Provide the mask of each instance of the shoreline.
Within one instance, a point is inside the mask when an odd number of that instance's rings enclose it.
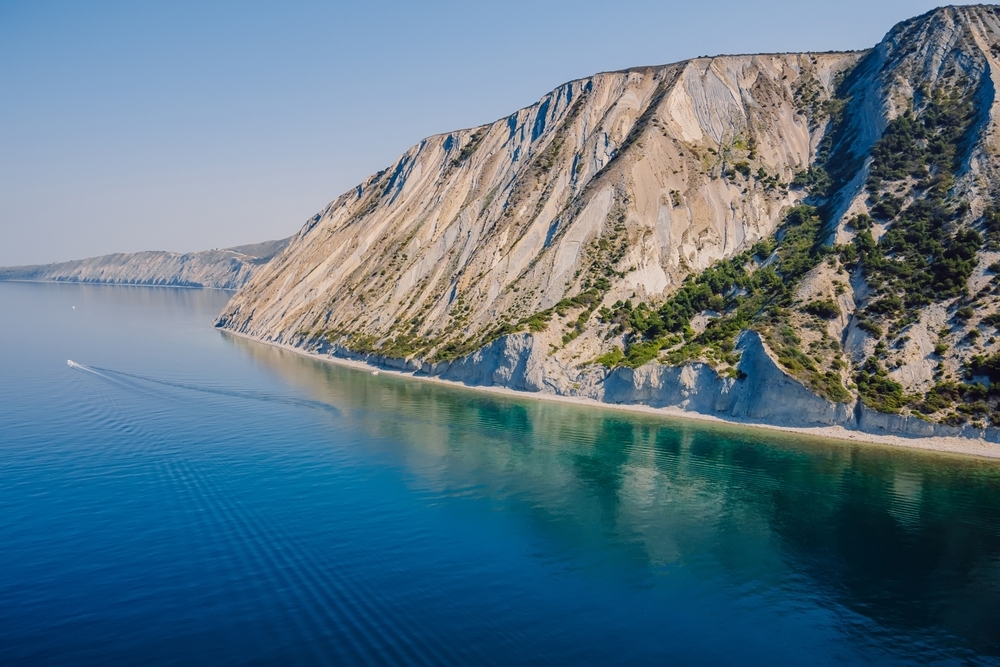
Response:
[[[106,282],[74,280],[12,279],[0,278],[0,282],[43,284],[74,285],[88,285],[110,287],[126,287],[188,289],[214,290],[235,293],[239,288],[227,288],[198,285],[174,285],[143,283],[126,283]]]
[[[718,426],[744,428],[788,435],[800,435],[819,440],[833,440],[842,443],[859,443],[876,446],[982,459],[1000,460],[1000,445],[967,438],[935,436],[929,437],[910,437],[874,434],[848,429],[840,426],[793,427],[746,421],[738,421],[672,407],[656,408],[640,404],[625,404],[607,403],[589,398],[513,390],[506,387],[470,385],[429,375],[376,366],[363,361],[316,354],[288,345],[259,339],[239,332],[213,327],[220,333],[291,352],[316,361],[325,362],[362,371],[383,373],[399,378],[433,383],[458,389],[509,397],[557,402],[585,407],[595,407],[629,413],[670,419],[687,420]]]

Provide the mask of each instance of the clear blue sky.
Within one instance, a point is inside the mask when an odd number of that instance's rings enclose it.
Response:
[[[695,2],[509,0],[495,3],[386,1],[381,3],[259,2],[65,2],[0,0],[0,265],[49,262],[113,252],[151,249],[196,250],[288,236],[324,205],[427,135],[491,121],[533,102],[564,81],[601,71],[723,53],[855,49],[873,46],[893,24],[938,5],[915,0],[762,1],[702,0]]]

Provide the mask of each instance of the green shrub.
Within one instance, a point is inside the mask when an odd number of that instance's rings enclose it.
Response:
[[[988,413],[989,407],[985,401],[978,401],[959,404],[956,409],[961,413],[971,416],[978,417],[983,417]]]
[[[873,223],[871,217],[865,214],[859,214],[847,222],[847,226],[854,228],[857,231],[863,231],[872,229]]]
[[[547,328],[553,314],[551,309],[537,313],[525,319],[523,323],[527,325],[530,331],[535,333],[543,331]]]
[[[918,409],[925,414],[931,414],[952,407],[956,401],[961,400],[961,390],[958,384],[954,382],[939,382],[926,393],[923,402],[918,405]]]
[[[872,302],[866,309],[867,312],[878,314],[890,314],[900,312],[904,309],[903,301],[899,296],[893,295]]]
[[[861,316],[858,320],[858,328],[870,334],[876,338],[881,338],[883,334],[882,330],[879,326],[868,319]]]
[[[979,355],[973,356],[966,365],[974,375],[983,375],[988,377],[991,383],[996,383],[1000,382],[1000,352],[989,356]]]
[[[624,365],[634,368],[641,366],[655,359],[661,348],[663,342],[655,341],[645,341],[629,346],[627,353],[624,360]]]
[[[610,351],[598,357],[595,362],[609,368],[614,368],[620,365],[625,356],[621,348],[614,346]]]
[[[983,220],[983,224],[986,235],[986,249],[993,251],[1000,250],[1000,211],[994,206],[988,206],[984,212]],[[995,273],[1000,273],[995,267],[1000,268],[1000,261],[990,265],[989,270]]]
[[[889,378],[887,372],[875,357],[869,357],[856,373],[855,378],[860,396],[864,404],[871,409],[881,412],[892,413],[898,413],[906,403],[902,385]]]
[[[839,306],[836,301],[828,298],[821,300],[814,301],[805,305],[803,310],[808,313],[827,320],[835,319],[841,315],[841,311]]]
[[[904,200],[900,197],[888,194],[882,196],[877,200],[872,208],[872,215],[879,219],[888,220],[894,219],[900,212]]]
[[[790,185],[794,189],[799,189],[806,190],[810,195],[817,196],[825,196],[831,186],[832,182],[830,177],[822,166],[816,164],[803,171],[796,173]]]

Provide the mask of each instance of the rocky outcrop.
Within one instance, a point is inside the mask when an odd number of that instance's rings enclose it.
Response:
[[[250,278],[288,245],[289,238],[229,248],[181,254],[159,251],[114,254],[54,264],[0,268],[0,280],[18,280],[191,287],[199,287],[236,290],[243,286]]]

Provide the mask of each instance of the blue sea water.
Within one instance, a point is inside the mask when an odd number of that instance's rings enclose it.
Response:
[[[338,367],[226,335],[209,326],[229,295],[203,290],[0,283],[0,665],[274,665],[644,665],[1000,664],[1000,463],[694,424],[593,408],[498,396]]]

